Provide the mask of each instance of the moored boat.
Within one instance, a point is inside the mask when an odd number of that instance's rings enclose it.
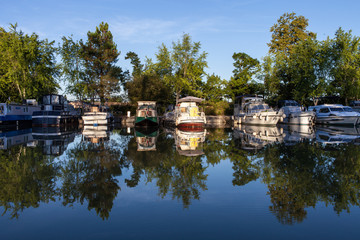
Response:
[[[353,111],[351,107],[340,105],[342,104],[326,104],[322,105],[314,106],[309,107],[309,110],[315,111],[316,115],[316,124],[329,125],[350,125],[354,126],[360,124],[360,113]]]
[[[189,96],[184,98],[179,99],[174,111],[175,119],[175,123],[176,127],[180,128],[189,129],[187,128],[194,129],[198,128],[200,129],[205,127],[206,121],[205,113],[201,111],[200,110],[198,104],[205,100],[200,98]]]
[[[102,125],[106,125],[110,124],[113,120],[113,116],[109,110],[109,109],[103,106],[93,106],[90,112],[85,112],[83,116],[82,117],[84,125],[98,126]]]
[[[32,119],[32,124],[35,126],[60,126],[70,124],[77,124],[80,117],[80,111],[74,109],[72,105],[68,104],[67,100],[61,95],[53,94],[49,94],[51,95],[46,95],[42,97],[41,105],[41,109],[33,112]]]
[[[18,104],[12,103],[0,103],[0,126],[9,125],[18,125],[24,123],[29,123],[31,124],[33,112],[41,110],[40,109],[40,108],[35,101],[27,100],[27,104],[25,105]]]
[[[156,102],[154,101],[138,101],[138,106],[136,111],[135,122],[135,126],[140,127],[151,127],[158,126],[159,124],[159,119],[157,113]]]
[[[255,96],[240,96],[236,98],[234,106],[234,115],[233,117],[235,126],[240,124],[259,125],[275,125],[286,116],[283,113],[276,111],[269,107],[269,105],[264,102],[263,98]]]
[[[315,120],[316,114],[312,111],[304,111],[304,110],[300,105],[300,104],[293,100],[282,100],[284,101],[279,101],[279,105],[280,109],[279,112],[282,112],[286,115],[285,118],[280,119],[279,123],[291,124],[300,125],[311,125],[315,124]]]

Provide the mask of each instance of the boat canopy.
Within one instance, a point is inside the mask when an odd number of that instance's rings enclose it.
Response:
[[[194,102],[199,103],[203,101],[204,101],[204,99],[191,96],[187,96],[187,97],[182,98],[178,100],[179,103],[184,102]]]

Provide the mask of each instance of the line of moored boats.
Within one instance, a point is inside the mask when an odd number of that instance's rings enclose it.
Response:
[[[260,125],[271,126],[281,123],[287,124],[306,125],[320,124],[327,125],[349,125],[354,126],[360,124],[360,113],[348,106],[344,106],[340,104],[327,104],[309,107],[307,110],[294,100],[285,100],[279,102],[279,108],[275,110],[265,103],[263,98],[256,96],[242,96],[235,99],[233,119],[235,126],[240,125]],[[67,124],[76,124],[81,118],[85,127],[90,129],[95,126],[107,125],[113,122],[113,116],[106,107],[96,106],[92,106],[90,110],[82,114],[80,110],[73,107],[62,95],[52,94],[42,97],[40,106],[34,100],[30,100],[25,104],[21,105],[17,104],[0,103],[0,125],[5,125],[18,124],[21,122],[31,122],[33,126],[59,126]],[[204,112],[200,109],[199,104],[205,99],[190,96],[179,99],[174,108],[165,113],[163,120],[165,124],[169,124],[184,129],[194,129],[206,127],[206,117]],[[155,101],[138,101],[138,105],[135,117],[135,126],[140,127],[159,126],[159,119]]]

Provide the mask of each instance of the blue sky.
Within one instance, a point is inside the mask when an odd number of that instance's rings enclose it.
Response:
[[[123,58],[128,51],[135,51],[143,61],[145,57],[153,58],[160,45],[164,43],[169,47],[173,41],[179,40],[184,33],[189,33],[194,41],[201,41],[201,50],[208,53],[207,61],[209,66],[205,71],[210,74],[214,73],[227,80],[232,76],[233,64],[232,56],[234,52],[244,52],[259,60],[267,54],[268,50],[267,44],[271,38],[270,28],[284,12],[294,12],[298,15],[302,15],[309,20],[308,30],[317,33],[318,39],[323,40],[328,36],[332,37],[337,29],[341,27],[345,30],[353,30],[353,35],[360,36],[360,1],[356,0],[325,0],[304,0],[300,1],[282,0],[189,0],[174,1],[168,0],[126,0],[62,0],[57,1],[47,0],[0,0],[0,26],[7,29],[10,23],[18,23],[18,28],[27,33],[35,32],[43,39],[55,40],[58,44],[61,37],[73,35],[75,39],[82,39],[86,40],[88,31],[93,31],[103,21],[108,23],[117,45],[121,53],[118,65],[126,69],[132,70],[129,61]]]

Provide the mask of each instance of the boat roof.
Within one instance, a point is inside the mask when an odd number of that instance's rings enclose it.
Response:
[[[137,101],[138,105],[156,105],[156,101]]]
[[[191,96],[187,96],[187,97],[182,98],[178,100],[179,103],[184,102],[195,102],[199,103],[203,101],[204,101],[204,99],[196,97]]]

